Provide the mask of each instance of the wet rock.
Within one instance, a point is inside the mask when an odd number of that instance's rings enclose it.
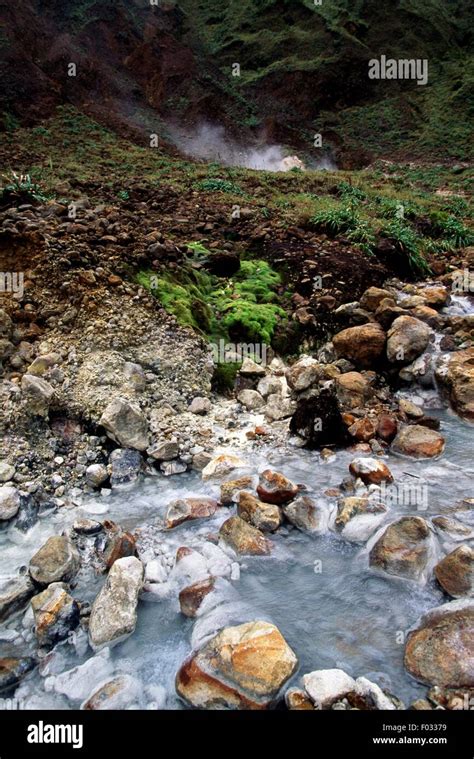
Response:
[[[454,550],[438,563],[434,569],[435,576],[442,587],[448,594],[454,598],[466,596],[474,596],[474,551],[469,545],[462,545]]]
[[[32,558],[29,567],[29,574],[36,583],[40,585],[48,585],[54,582],[67,582],[73,579],[79,569],[80,563],[80,558],[76,548],[70,539],[64,536],[54,536],[49,538],[46,542]]]
[[[21,501],[19,492],[16,488],[9,486],[0,486],[0,521],[7,521],[15,517],[19,510]]]
[[[95,535],[98,533],[103,531],[103,527],[101,523],[97,521],[90,519],[78,519],[73,524],[73,529],[77,534],[82,535]]]
[[[179,454],[179,446],[177,442],[173,441],[163,441],[149,448],[147,452],[149,456],[158,461],[171,461],[177,458]]]
[[[413,361],[425,351],[429,343],[433,333],[430,327],[422,321],[410,316],[399,316],[393,323],[388,333],[387,342],[387,357],[390,362],[401,364],[408,364]]]
[[[237,516],[234,516],[225,521],[220,529],[219,534],[222,539],[239,554],[252,555],[268,555],[271,551],[272,544],[263,534],[263,533]]]
[[[214,590],[215,582],[213,578],[206,579],[195,583],[182,589],[179,594],[179,600],[181,613],[188,617],[192,618],[196,617],[199,609],[205,597]]]
[[[51,647],[68,636],[69,632],[78,626],[80,617],[80,610],[77,601],[68,594],[61,583],[51,583],[44,591],[34,597],[31,602],[34,615],[35,627],[35,632],[38,643],[41,647]]]
[[[12,480],[15,474],[15,467],[5,462],[0,462],[0,483],[4,483]]]
[[[283,505],[283,513],[288,521],[300,530],[310,532],[321,532],[325,530],[327,525],[327,513],[320,507],[309,496],[299,496],[289,503]]]
[[[17,578],[5,585],[0,591],[0,622],[2,622],[17,611],[23,608],[35,592],[35,588],[29,576],[25,575]]]
[[[366,417],[361,419],[356,420],[348,429],[349,434],[358,441],[367,442],[376,436],[377,429],[377,424],[375,420]]]
[[[410,633],[406,642],[404,663],[407,670],[414,678],[424,683],[454,688],[465,687],[470,688],[474,687],[474,602],[463,600],[445,604],[432,610],[422,617],[416,629]]]
[[[260,377],[264,376],[266,372],[264,365],[258,364],[250,358],[246,357],[243,361],[239,373],[244,376],[255,377]]]
[[[422,409],[414,403],[407,399],[401,398],[399,401],[399,409],[405,414],[409,417],[415,419],[419,419],[423,417],[424,413]]]
[[[187,521],[206,518],[214,515],[219,505],[217,501],[211,498],[202,497],[198,498],[191,498],[179,499],[170,504],[167,510],[166,517],[166,526],[169,530]]]
[[[352,708],[363,710],[386,710],[405,709],[404,705],[396,698],[385,693],[378,685],[363,677],[359,677],[355,682],[355,688],[347,695],[347,699]]]
[[[453,541],[458,542],[460,541],[474,539],[474,530],[470,527],[455,519],[443,516],[432,518],[432,522],[436,530],[440,535],[448,538]]]
[[[392,297],[391,293],[387,290],[373,286],[368,288],[361,297],[360,302],[360,308],[373,312],[376,311],[380,304],[385,299],[393,298]]]
[[[245,462],[235,455],[229,454],[221,454],[210,461],[202,471],[202,477],[204,480],[227,475],[230,472],[236,469],[241,468],[246,466]]]
[[[286,377],[289,387],[296,392],[302,392],[320,380],[326,367],[314,359],[307,356],[301,358],[286,371]]]
[[[293,687],[288,690],[285,695],[285,699],[286,705],[289,710],[314,710],[314,706],[313,703],[306,693],[300,688]]]
[[[81,710],[92,711],[119,710],[129,709],[135,706],[139,703],[142,690],[142,686],[138,680],[125,673],[114,678],[97,688],[81,706]]]
[[[195,397],[192,401],[188,408],[188,412],[198,415],[205,415],[211,410],[212,406],[211,402],[208,398],[204,397]]]
[[[408,456],[416,458],[431,458],[439,455],[443,453],[445,446],[445,440],[441,434],[422,425],[409,425],[401,428],[398,433],[392,444],[392,451]]]
[[[257,492],[261,500],[267,503],[280,505],[289,501],[297,495],[298,491],[298,487],[281,473],[267,469],[260,474],[259,478],[259,482],[257,486]]]
[[[108,435],[120,445],[124,447],[142,451],[146,450],[149,442],[147,420],[138,406],[124,399],[117,398],[108,405],[102,415],[99,422],[106,430]]]
[[[134,482],[138,478],[142,465],[142,459],[141,455],[137,450],[129,449],[115,449],[109,457],[110,483],[112,487],[117,487],[127,485]]]
[[[360,457],[353,460],[349,466],[349,470],[354,477],[361,479],[363,483],[367,485],[374,484],[379,484],[383,482],[392,483],[394,478],[386,464],[381,459]]]
[[[106,482],[109,476],[107,469],[104,465],[100,464],[92,464],[87,467],[85,474],[85,479],[88,485],[93,488],[98,488]]]
[[[220,500],[222,505],[229,506],[235,503],[238,503],[240,491],[253,487],[254,479],[252,476],[244,476],[234,480],[227,481],[221,484],[220,493]]]
[[[449,297],[449,290],[444,286],[438,285],[440,286],[432,286],[420,289],[418,293],[424,300],[427,305],[435,309],[443,308],[447,304]]]
[[[196,708],[207,709],[223,708],[236,709],[267,709],[275,703],[282,687],[291,676],[297,667],[297,658],[279,631],[274,625],[261,621],[256,621],[224,629],[184,663],[178,673],[176,680],[176,690],[185,701]]]
[[[187,471],[187,466],[184,462],[180,461],[172,461],[168,462],[162,462],[160,465],[160,470],[163,476],[171,476],[175,475],[182,474]]]
[[[446,389],[451,404],[454,410],[462,417],[470,421],[474,421],[474,348],[471,347],[465,350],[457,351],[452,354],[447,364],[442,364],[437,367],[436,372],[436,378]]]
[[[100,554],[104,570],[110,569],[116,560],[136,555],[136,541],[134,537],[131,533],[124,531],[122,527],[109,520],[103,522],[103,527],[106,531],[105,540],[105,545]]]
[[[4,658],[0,658],[0,692],[16,686],[36,665],[36,660],[32,657],[22,657],[18,658],[14,657],[8,657]]]
[[[138,597],[142,587],[144,573],[142,564],[136,557],[127,557],[116,560],[111,568],[105,583],[95,600],[92,607],[89,625],[89,640],[93,649],[97,650],[105,646],[112,646],[123,640],[134,632],[136,626]]]
[[[249,389],[243,389],[237,396],[237,400],[250,411],[260,409],[264,404],[264,400],[260,394],[257,391]]]
[[[360,366],[370,368],[379,360],[385,348],[386,336],[384,331],[378,323],[370,323],[359,326],[350,327],[334,335],[333,340],[334,347],[338,356],[342,356]]]
[[[335,519],[335,529],[341,531],[351,520],[360,515],[377,514],[385,513],[386,509],[384,505],[369,498],[362,497],[348,496],[339,500],[337,506],[337,515]]]
[[[395,417],[389,414],[381,414],[378,420],[377,433],[380,438],[386,442],[391,442],[397,434],[398,428],[398,423]]]
[[[282,519],[280,510],[278,506],[260,501],[249,492],[243,491],[240,495],[238,506],[238,515],[244,520],[263,532],[274,532],[280,526]]]
[[[336,378],[336,392],[338,400],[342,408],[347,409],[351,409],[364,406],[365,402],[369,399],[372,391],[370,384],[366,378],[361,374],[357,372],[347,372]]]
[[[431,534],[428,524],[422,517],[404,517],[389,525],[370,551],[369,560],[370,566],[377,567],[392,575],[414,580],[421,580],[425,573],[432,554],[432,545]]]
[[[317,709],[326,709],[355,688],[355,680],[340,669],[329,669],[325,670],[317,670],[303,676],[303,682],[305,690]]]

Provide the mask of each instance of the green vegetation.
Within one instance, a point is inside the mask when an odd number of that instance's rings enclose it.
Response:
[[[175,315],[180,324],[193,327],[215,342],[220,339],[270,343],[276,326],[287,314],[278,303],[275,289],[280,283],[280,276],[263,260],[244,260],[236,275],[225,280],[188,266],[183,267],[176,275],[165,274],[157,275],[149,271],[140,272],[137,278],[140,284],[153,292],[166,310]],[[193,245],[191,250],[212,255],[202,246]]]

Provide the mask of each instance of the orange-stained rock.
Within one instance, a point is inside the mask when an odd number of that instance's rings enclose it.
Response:
[[[176,691],[188,703],[197,708],[206,709],[217,709],[221,708],[261,710],[269,708],[278,698],[281,688],[294,672],[297,666],[297,658],[277,628],[268,622],[260,621],[253,621],[234,627],[225,628],[202,648],[191,656],[181,667],[176,678]]]
[[[385,347],[386,335],[381,326],[377,323],[369,323],[363,325],[348,328],[334,335],[333,340],[334,347],[337,354],[363,367],[371,367],[381,356]]]
[[[257,487],[257,492],[261,500],[265,502],[279,505],[287,502],[294,498],[298,492],[298,486],[285,477],[283,474],[268,469],[260,474],[259,483]]]
[[[349,466],[349,470],[354,477],[359,478],[367,485],[372,484],[379,484],[382,482],[393,482],[393,476],[385,463],[379,459],[371,457],[360,457],[353,460]]]
[[[203,497],[199,498],[191,498],[178,499],[169,505],[166,515],[166,526],[169,530],[187,521],[192,520],[206,518],[214,515],[219,505],[215,499]]]
[[[221,527],[219,533],[220,537],[239,554],[256,555],[268,555],[271,551],[272,544],[263,534],[261,531],[246,522],[238,516],[234,516],[225,521]]]
[[[273,532],[281,525],[282,517],[279,507],[273,504],[264,503],[248,492],[244,491],[240,493],[237,513],[241,518],[263,532]]]
[[[185,616],[195,618],[204,598],[214,589],[215,582],[214,578],[209,578],[195,583],[182,589],[179,594],[180,610]]]
[[[416,458],[429,458],[440,455],[444,451],[445,445],[445,439],[441,434],[422,425],[409,425],[401,428],[398,433],[392,444],[392,450],[399,453]]]

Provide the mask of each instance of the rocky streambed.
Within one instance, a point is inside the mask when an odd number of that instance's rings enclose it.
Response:
[[[348,325],[314,356],[303,357],[289,367],[276,357],[267,368],[244,361],[233,400],[196,398],[187,419],[203,420],[180,427],[190,437],[208,438],[208,444],[182,447],[182,438],[166,434],[172,425],[156,425],[151,441],[145,415],[126,398],[110,400],[100,420],[115,445],[107,463],[84,464],[85,485],[58,494],[28,517],[28,497],[6,473],[1,491],[2,520],[0,566],[4,582],[0,600],[1,682],[2,694],[24,708],[270,708],[324,709],[469,708],[474,688],[474,529],[472,487],[472,397],[471,298],[451,298],[446,284],[434,283],[424,288],[370,288],[359,302],[340,307]]]

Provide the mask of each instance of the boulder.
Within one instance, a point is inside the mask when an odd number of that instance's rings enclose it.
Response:
[[[146,450],[149,444],[148,433],[148,427],[146,418],[138,406],[124,399],[118,398],[109,403],[104,411],[100,419],[99,424],[103,426],[111,438],[120,445],[125,448],[129,448],[140,451]]]
[[[461,545],[445,557],[435,566],[434,571],[436,577],[441,586],[448,594],[454,598],[469,596],[474,596],[474,549],[468,545]]]
[[[474,421],[474,347],[470,347],[465,350],[453,352],[447,364],[441,364],[436,371],[436,379],[446,388],[452,408],[462,417],[470,421]]]
[[[152,458],[158,461],[171,461],[178,457],[179,453],[179,446],[177,442],[173,441],[161,441],[152,446],[147,450],[147,454]]]
[[[289,710],[314,710],[314,704],[304,690],[294,687],[287,690],[285,694],[285,699],[286,705]]]
[[[289,387],[296,392],[302,392],[314,384],[319,381],[324,372],[325,366],[321,364],[311,357],[306,356],[301,358],[286,371],[286,377]]]
[[[272,375],[268,375],[259,380],[257,387],[257,390],[263,398],[267,398],[271,395],[280,395],[282,391],[282,382],[280,378]]]
[[[7,486],[0,486],[0,521],[7,521],[13,518],[18,512],[21,504],[20,493],[15,487]]]
[[[319,506],[309,496],[300,496],[282,506],[283,512],[287,520],[297,528],[303,531],[312,532],[321,532],[325,530],[327,525],[327,513]]]
[[[381,326],[377,323],[368,323],[360,326],[350,327],[334,335],[333,340],[333,344],[337,355],[349,360],[360,366],[370,368],[379,360],[383,353],[385,347],[386,335]]]
[[[282,519],[281,513],[278,506],[260,501],[249,492],[244,491],[240,493],[238,508],[238,515],[244,520],[263,532],[273,532],[280,526]]]
[[[257,488],[257,492],[261,500],[265,502],[280,505],[289,501],[297,495],[298,491],[298,486],[285,477],[283,474],[267,469],[260,474],[259,481]]]
[[[445,604],[432,610],[422,617],[415,630],[410,633],[406,642],[404,662],[407,670],[415,679],[427,684],[456,688],[474,688],[474,601],[464,600]]]
[[[88,485],[93,488],[98,488],[106,482],[109,476],[107,469],[103,464],[92,464],[87,467],[85,474],[85,479]]]
[[[393,415],[384,413],[379,416],[378,420],[377,433],[380,438],[386,442],[391,442],[396,435],[398,428],[398,424],[397,420]]]
[[[370,397],[372,390],[369,382],[361,373],[352,371],[341,374],[335,381],[337,397],[342,409],[348,410],[359,407],[363,407],[366,402]]]
[[[204,497],[177,499],[168,506],[166,516],[166,526],[169,530],[187,521],[192,520],[206,518],[214,515],[219,505],[215,499]]]
[[[131,533],[124,531],[122,527],[110,520],[106,520],[103,524],[103,528],[105,531],[105,545],[99,555],[102,565],[103,571],[109,570],[116,560],[122,558],[136,555],[136,542],[135,538]]]
[[[445,446],[445,438],[438,432],[421,425],[406,425],[400,429],[392,444],[392,451],[415,458],[431,458],[439,455],[443,453]]]
[[[290,398],[285,398],[280,394],[273,393],[267,396],[267,401],[264,412],[266,418],[272,421],[279,421],[291,417],[295,409],[295,405]]]
[[[383,300],[392,298],[392,294],[387,290],[373,286],[367,289],[360,298],[360,306],[361,308],[371,312],[375,312]]]
[[[372,419],[365,417],[355,421],[348,429],[349,434],[358,441],[363,442],[367,442],[376,436],[377,428],[377,421]]]
[[[258,364],[250,358],[246,357],[243,361],[240,370],[240,374],[247,377],[260,377],[264,376],[266,372],[265,368],[262,364]]]
[[[222,505],[229,506],[235,503],[238,503],[240,492],[245,489],[252,488],[254,480],[253,476],[245,476],[233,480],[229,480],[221,484],[220,493],[220,500]]]
[[[246,522],[238,516],[234,516],[225,521],[220,529],[219,534],[222,539],[239,554],[250,555],[268,555],[271,551],[272,544],[263,534],[261,531]]]
[[[265,402],[263,398],[257,391],[250,389],[243,389],[237,396],[237,400],[249,411],[257,410],[263,406]]]
[[[349,470],[354,477],[361,479],[363,483],[367,485],[374,484],[379,484],[383,482],[392,483],[394,478],[386,464],[382,460],[370,457],[358,457],[351,462],[349,466]]]
[[[0,692],[8,690],[15,686],[36,666],[36,662],[35,658],[26,656],[24,657],[13,657],[0,658]]]
[[[337,506],[337,515],[335,519],[335,526],[336,530],[341,531],[351,520],[360,515],[377,514],[382,514],[386,512],[386,506],[369,498],[350,496],[339,499]]]
[[[213,478],[218,478],[226,475],[230,472],[236,469],[241,468],[246,466],[245,462],[237,456],[230,454],[221,454],[214,458],[206,465],[202,471],[202,478],[205,480]]]
[[[143,463],[141,454],[136,450],[130,448],[122,449],[120,448],[113,450],[109,457],[110,483],[113,488],[131,484],[137,480]]]
[[[336,701],[342,698],[349,692],[355,689],[355,680],[340,669],[329,669],[325,670],[317,670],[303,676],[303,682],[305,690],[311,699],[317,709],[327,709]]]
[[[211,410],[212,406],[211,402],[208,398],[204,397],[195,397],[192,401],[188,408],[188,411],[196,415],[205,415]]]
[[[176,692],[191,706],[202,709],[214,709],[218,708],[259,710],[271,707],[278,699],[282,687],[297,668],[297,658],[277,628],[268,622],[254,621],[234,627],[225,628],[202,648],[191,656],[181,667],[176,678]]]
[[[420,517],[411,516],[403,517],[389,525],[370,551],[369,560],[370,566],[382,569],[389,574],[413,580],[421,580],[426,572],[427,567],[432,554],[432,541],[431,532],[426,521]]]
[[[89,639],[92,649],[97,650],[105,646],[112,646],[123,640],[133,633],[136,625],[138,597],[142,587],[144,572],[142,563],[136,557],[127,557],[116,560],[110,570],[107,580],[94,601],[91,612],[89,626]]]
[[[2,461],[0,464],[0,483],[4,483],[12,480],[15,474],[15,467],[7,463]]]
[[[51,583],[44,591],[32,598],[31,605],[33,610],[35,625],[35,634],[40,647],[51,647],[68,636],[69,632],[78,626],[80,617],[80,608],[76,600],[67,593],[62,583]]]
[[[402,365],[408,364],[413,361],[425,351],[429,343],[433,333],[430,327],[420,320],[410,316],[400,316],[394,320],[388,332],[387,339],[387,357],[390,362]]]
[[[32,558],[29,565],[29,573],[32,579],[39,585],[46,586],[55,582],[68,582],[73,579],[79,570],[80,562],[80,558],[77,549],[69,538],[65,536],[54,536],[49,538],[46,542]]]
[[[117,710],[124,710],[136,707],[139,702],[143,688],[139,681],[127,674],[123,674],[116,677],[99,686],[93,692],[81,706],[81,710],[94,711]]]
[[[29,576],[25,575],[15,579],[0,590],[0,622],[2,622],[17,611],[23,608],[35,592],[35,588]]]
[[[55,394],[54,389],[49,382],[39,377],[25,373],[22,378],[21,387],[22,393],[27,401],[29,411],[40,416],[47,416],[49,408]]]
[[[196,617],[199,609],[205,597],[214,590],[215,582],[214,578],[209,578],[195,583],[182,589],[179,594],[179,600],[181,613],[188,617],[192,618]]]

